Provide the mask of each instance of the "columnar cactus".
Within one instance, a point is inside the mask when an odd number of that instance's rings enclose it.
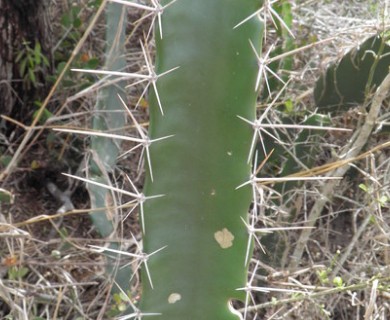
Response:
[[[112,3],[108,3],[106,11],[106,59],[105,64],[107,69],[116,71],[125,68],[126,64],[124,53],[125,30],[127,21],[126,16],[126,11],[120,4]],[[121,103],[118,99],[118,94],[124,94],[126,81],[122,80],[114,84],[105,87],[100,90],[95,108],[96,112],[93,119],[93,129],[97,131],[102,131],[123,128],[125,121],[123,114],[117,111],[124,110]],[[109,179],[108,174],[112,172],[115,168],[116,163],[120,148],[120,141],[100,136],[92,136],[91,141],[91,152],[92,154],[89,165],[89,178],[94,182],[109,186]],[[98,208],[110,207],[111,203],[115,203],[111,195],[111,191],[94,184],[90,183],[87,185],[91,201],[91,208],[95,209],[90,215],[93,222],[98,232],[106,239],[113,238],[117,238],[117,234],[118,220],[109,213],[109,209],[103,210],[95,210]],[[125,279],[131,274],[131,267],[117,269],[115,260],[107,256],[108,262],[107,274],[111,274],[115,271],[113,276],[117,283],[126,283]],[[109,245],[111,249],[117,249],[121,246],[118,242],[113,242]],[[111,253],[109,254],[119,259],[119,255]],[[112,286],[114,292],[118,290],[117,286]],[[125,291],[128,286],[124,286]]]
[[[144,191],[145,196],[165,195],[145,202],[143,218],[143,242],[145,255],[162,249],[149,257],[142,271],[143,281],[142,300],[140,306],[141,313],[157,313],[156,319],[183,320],[201,319],[226,320],[239,318],[230,306],[231,299],[244,299],[245,293],[236,289],[245,286],[247,275],[246,256],[248,248],[248,232],[244,223],[246,219],[252,196],[251,186],[236,188],[242,183],[249,180],[251,171],[248,159],[253,131],[240,117],[253,121],[255,117],[257,62],[256,51],[260,51],[262,36],[262,24],[256,16],[241,23],[260,8],[261,2],[257,0],[177,0],[170,4],[168,0],[163,0],[160,4],[163,11],[155,29],[156,52],[155,73],[166,75],[157,78],[156,85],[150,92],[150,139],[172,136],[149,146],[151,168],[148,168]]]

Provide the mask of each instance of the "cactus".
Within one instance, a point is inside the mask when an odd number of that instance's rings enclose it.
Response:
[[[124,55],[124,44],[126,20],[125,10],[121,5],[113,3],[108,3],[106,11],[106,60],[105,65],[108,70],[122,70],[126,65],[126,61]],[[93,120],[93,129],[97,131],[117,130],[123,127],[125,123],[125,119],[123,115],[124,111],[117,95],[124,93],[125,81],[122,80],[105,87],[100,90],[95,108],[95,114]],[[109,174],[114,170],[116,162],[120,149],[119,142],[109,138],[100,136],[91,136],[91,155],[89,170],[89,179],[97,183],[105,185],[110,185]],[[93,223],[102,237],[107,238],[115,236],[117,232],[118,220],[108,207],[112,207],[115,202],[114,197],[109,190],[96,184],[88,183],[87,186],[90,196],[92,209],[103,208],[108,208],[103,210],[94,210],[90,214]],[[116,281],[125,291],[129,289],[128,281],[132,273],[131,267],[119,268],[117,271],[115,266],[118,262],[119,255],[111,253],[107,257],[108,261],[107,274],[114,277]],[[120,244],[114,242],[110,244],[110,249],[119,249]],[[118,288],[113,285],[113,291],[117,292]]]
[[[144,188],[145,197],[161,194],[165,196],[145,202],[143,223],[144,227],[143,242],[145,253],[159,252],[149,256],[142,270],[143,285],[140,309],[142,313],[155,313],[157,319],[201,319],[226,320],[239,318],[230,306],[231,299],[244,299],[245,293],[236,289],[245,286],[247,275],[245,260],[248,248],[248,232],[242,219],[246,220],[252,194],[249,186],[237,189],[239,185],[248,180],[250,175],[250,165],[247,160],[253,131],[239,116],[252,121],[255,117],[257,59],[253,47],[260,51],[262,35],[262,23],[255,17],[237,25],[259,9],[261,4],[258,0],[239,1],[235,0],[178,0],[165,8],[161,16],[161,25],[156,25],[156,73],[160,74],[178,68],[156,80],[156,87],[150,91],[150,139],[172,136],[150,146],[150,164]],[[166,0],[161,2],[162,6],[169,4]]]
[[[330,66],[317,82],[314,91],[314,96],[316,104],[321,112],[336,111],[340,110],[345,111],[351,107],[365,102],[374,89],[380,85],[389,72],[390,60],[390,47],[387,43],[389,37],[383,34],[381,35],[375,35],[367,39],[361,44],[342,57],[340,61]]]

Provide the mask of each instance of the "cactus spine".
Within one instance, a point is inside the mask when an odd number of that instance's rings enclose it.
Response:
[[[142,271],[143,287],[140,309],[143,313],[158,313],[157,319],[181,320],[204,319],[223,320],[238,319],[229,307],[230,299],[244,299],[245,293],[236,289],[245,286],[247,269],[245,265],[245,258],[248,245],[248,232],[242,220],[246,218],[252,195],[250,186],[237,189],[239,185],[248,180],[250,175],[250,165],[247,160],[253,133],[250,127],[237,116],[251,120],[255,119],[257,61],[253,47],[260,51],[262,35],[262,23],[255,17],[235,28],[239,23],[259,9],[261,3],[256,0],[178,0],[166,7],[169,1],[163,0],[160,5],[165,7],[161,17],[161,28],[157,25],[155,30],[156,50],[156,73],[161,74],[177,67],[179,68],[157,79],[156,90],[150,90],[150,138],[171,137],[150,146],[151,167],[147,172],[144,193],[146,197],[161,194],[165,196],[145,202],[143,224],[145,228],[143,236],[144,252],[149,253],[164,248],[150,256]]]

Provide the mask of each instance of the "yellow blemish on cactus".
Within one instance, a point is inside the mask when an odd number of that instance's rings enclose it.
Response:
[[[181,300],[181,295],[178,293],[173,293],[169,295],[168,299],[168,303],[173,304],[180,300]]]
[[[214,237],[215,239],[221,247],[221,248],[226,249],[232,246],[233,244],[234,237],[233,235],[228,229],[224,228],[220,231],[215,232]]]

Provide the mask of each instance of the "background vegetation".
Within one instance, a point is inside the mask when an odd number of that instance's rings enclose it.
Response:
[[[253,154],[257,154],[255,200],[250,212],[249,229],[256,245],[251,260],[246,303],[236,302],[235,306],[248,319],[385,319],[390,318],[390,255],[389,246],[390,224],[390,159],[388,79],[389,5],[386,1],[286,1],[266,1],[260,16],[266,20],[266,35],[259,67],[263,72],[259,84],[261,92],[258,104],[259,124],[254,132],[263,138],[263,143],[254,143]],[[112,319],[131,306],[135,310],[141,294],[137,255],[141,249],[140,208],[129,193],[114,192],[116,188],[140,195],[144,182],[143,156],[140,148],[127,152],[137,146],[137,140],[121,140],[119,155],[112,170],[103,169],[103,175],[112,185],[111,191],[104,195],[104,213],[117,219],[115,232],[108,236],[96,229],[89,218],[91,208],[102,209],[92,201],[83,181],[71,179],[61,173],[85,177],[96,159],[96,141],[85,135],[54,131],[59,128],[92,130],[95,116],[105,110],[96,111],[98,91],[118,80],[126,82],[126,103],[134,117],[119,127],[104,128],[109,133],[125,132],[128,137],[140,137],[148,127],[149,108],[145,82],[85,72],[71,72],[70,69],[102,69],[106,62],[105,36],[107,21],[103,9],[106,1],[79,0],[54,2],[46,8],[51,29],[51,49],[32,39],[25,39],[13,54],[15,68],[14,79],[0,79],[0,84],[12,88],[13,111],[1,104],[0,141],[1,188],[0,193],[0,319]],[[153,15],[141,8],[126,9],[127,18],[125,47],[126,72],[146,74],[150,71],[145,63],[145,53],[153,60],[155,44],[150,32]],[[333,89],[341,99],[336,108],[330,108],[319,93],[326,74],[341,73],[340,81],[347,79],[347,87],[360,76],[343,69],[340,62],[360,55],[363,42],[370,38],[381,44],[369,46],[362,57],[373,56],[356,100],[347,99],[337,86]],[[128,292],[112,294],[113,283],[107,275],[108,258],[89,246],[107,246],[118,243],[133,256],[122,263],[130,263],[134,275]],[[274,179],[292,175],[299,179],[316,176],[314,181],[278,181]],[[125,117],[127,113],[119,103],[116,111]],[[265,165],[261,160],[265,151],[269,157]],[[319,179],[318,176],[339,177],[344,179]],[[385,89],[376,91],[380,83]],[[324,128],[319,130],[307,125]]]

